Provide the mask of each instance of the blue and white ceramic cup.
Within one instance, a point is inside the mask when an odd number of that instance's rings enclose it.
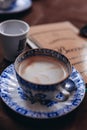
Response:
[[[18,81],[25,94],[27,95],[32,104],[38,102],[41,104],[45,105],[50,104],[54,104],[59,101],[65,101],[75,89],[75,85],[74,83],[69,77],[72,71],[72,67],[69,61],[65,56],[58,52],[53,50],[44,48],[41,49],[37,48],[39,49],[34,49],[28,50],[20,54],[16,59],[14,64],[17,78]]]

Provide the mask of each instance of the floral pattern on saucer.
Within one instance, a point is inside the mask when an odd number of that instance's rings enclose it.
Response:
[[[13,110],[18,113],[27,117],[35,118],[40,119],[46,119],[59,117],[67,114],[72,111],[79,106],[83,99],[85,95],[85,84],[79,72],[73,67],[72,69],[72,73],[70,77],[74,82],[77,88],[71,95],[67,101],[62,102],[58,102],[53,105],[50,107],[44,106],[46,105],[42,105],[38,103],[36,103],[32,104],[29,100],[28,98],[23,92],[17,81],[15,73],[14,66],[12,63],[11,65],[6,68],[2,73],[0,77],[0,86],[1,90],[0,91],[0,95],[2,99],[7,105],[8,106]]]

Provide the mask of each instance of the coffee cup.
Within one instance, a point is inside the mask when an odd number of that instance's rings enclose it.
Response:
[[[0,0],[0,9],[1,9],[5,10],[13,7],[13,6],[16,2],[16,0]]]
[[[17,57],[14,63],[14,66],[16,74],[17,79],[20,86],[22,88],[25,95],[28,96],[29,101],[33,104],[38,102],[43,105],[49,105],[53,104],[57,102],[62,102],[67,100],[71,94],[76,88],[75,84],[74,83],[69,77],[72,71],[72,67],[69,60],[62,54],[56,51],[50,49],[42,48],[38,48],[36,49],[26,50]]]
[[[0,24],[0,42],[2,46],[5,59],[7,59],[9,61],[14,61],[17,56],[23,51],[24,51],[24,50],[26,46],[26,42],[28,35],[29,30],[30,28],[29,24],[28,24],[25,22],[21,20],[17,20],[16,19],[12,20],[7,20],[1,23]]]

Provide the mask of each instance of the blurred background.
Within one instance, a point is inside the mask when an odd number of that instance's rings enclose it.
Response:
[[[79,28],[80,28],[85,24],[87,23],[87,0],[32,0],[32,5],[28,8],[25,7],[25,6],[21,5],[21,2],[24,1],[26,2],[26,0],[19,0],[21,1],[19,7],[23,6],[22,9],[23,10],[15,11],[12,12],[12,14],[10,10],[9,12],[3,11],[5,12],[1,11],[0,14],[0,22],[8,19],[19,19],[23,20],[27,22],[31,25],[34,25],[47,23],[51,23],[65,21],[69,21],[73,23],[73,24]],[[16,6],[15,9],[16,10]]]

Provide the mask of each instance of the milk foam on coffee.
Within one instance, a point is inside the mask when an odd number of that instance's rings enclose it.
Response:
[[[51,84],[56,83],[60,81],[66,77],[67,73],[67,72],[63,64],[64,63],[62,63],[54,58],[46,56],[33,56],[29,58],[28,58],[22,62],[19,66],[19,70],[18,70],[20,75],[25,79],[28,81],[39,84]]]

